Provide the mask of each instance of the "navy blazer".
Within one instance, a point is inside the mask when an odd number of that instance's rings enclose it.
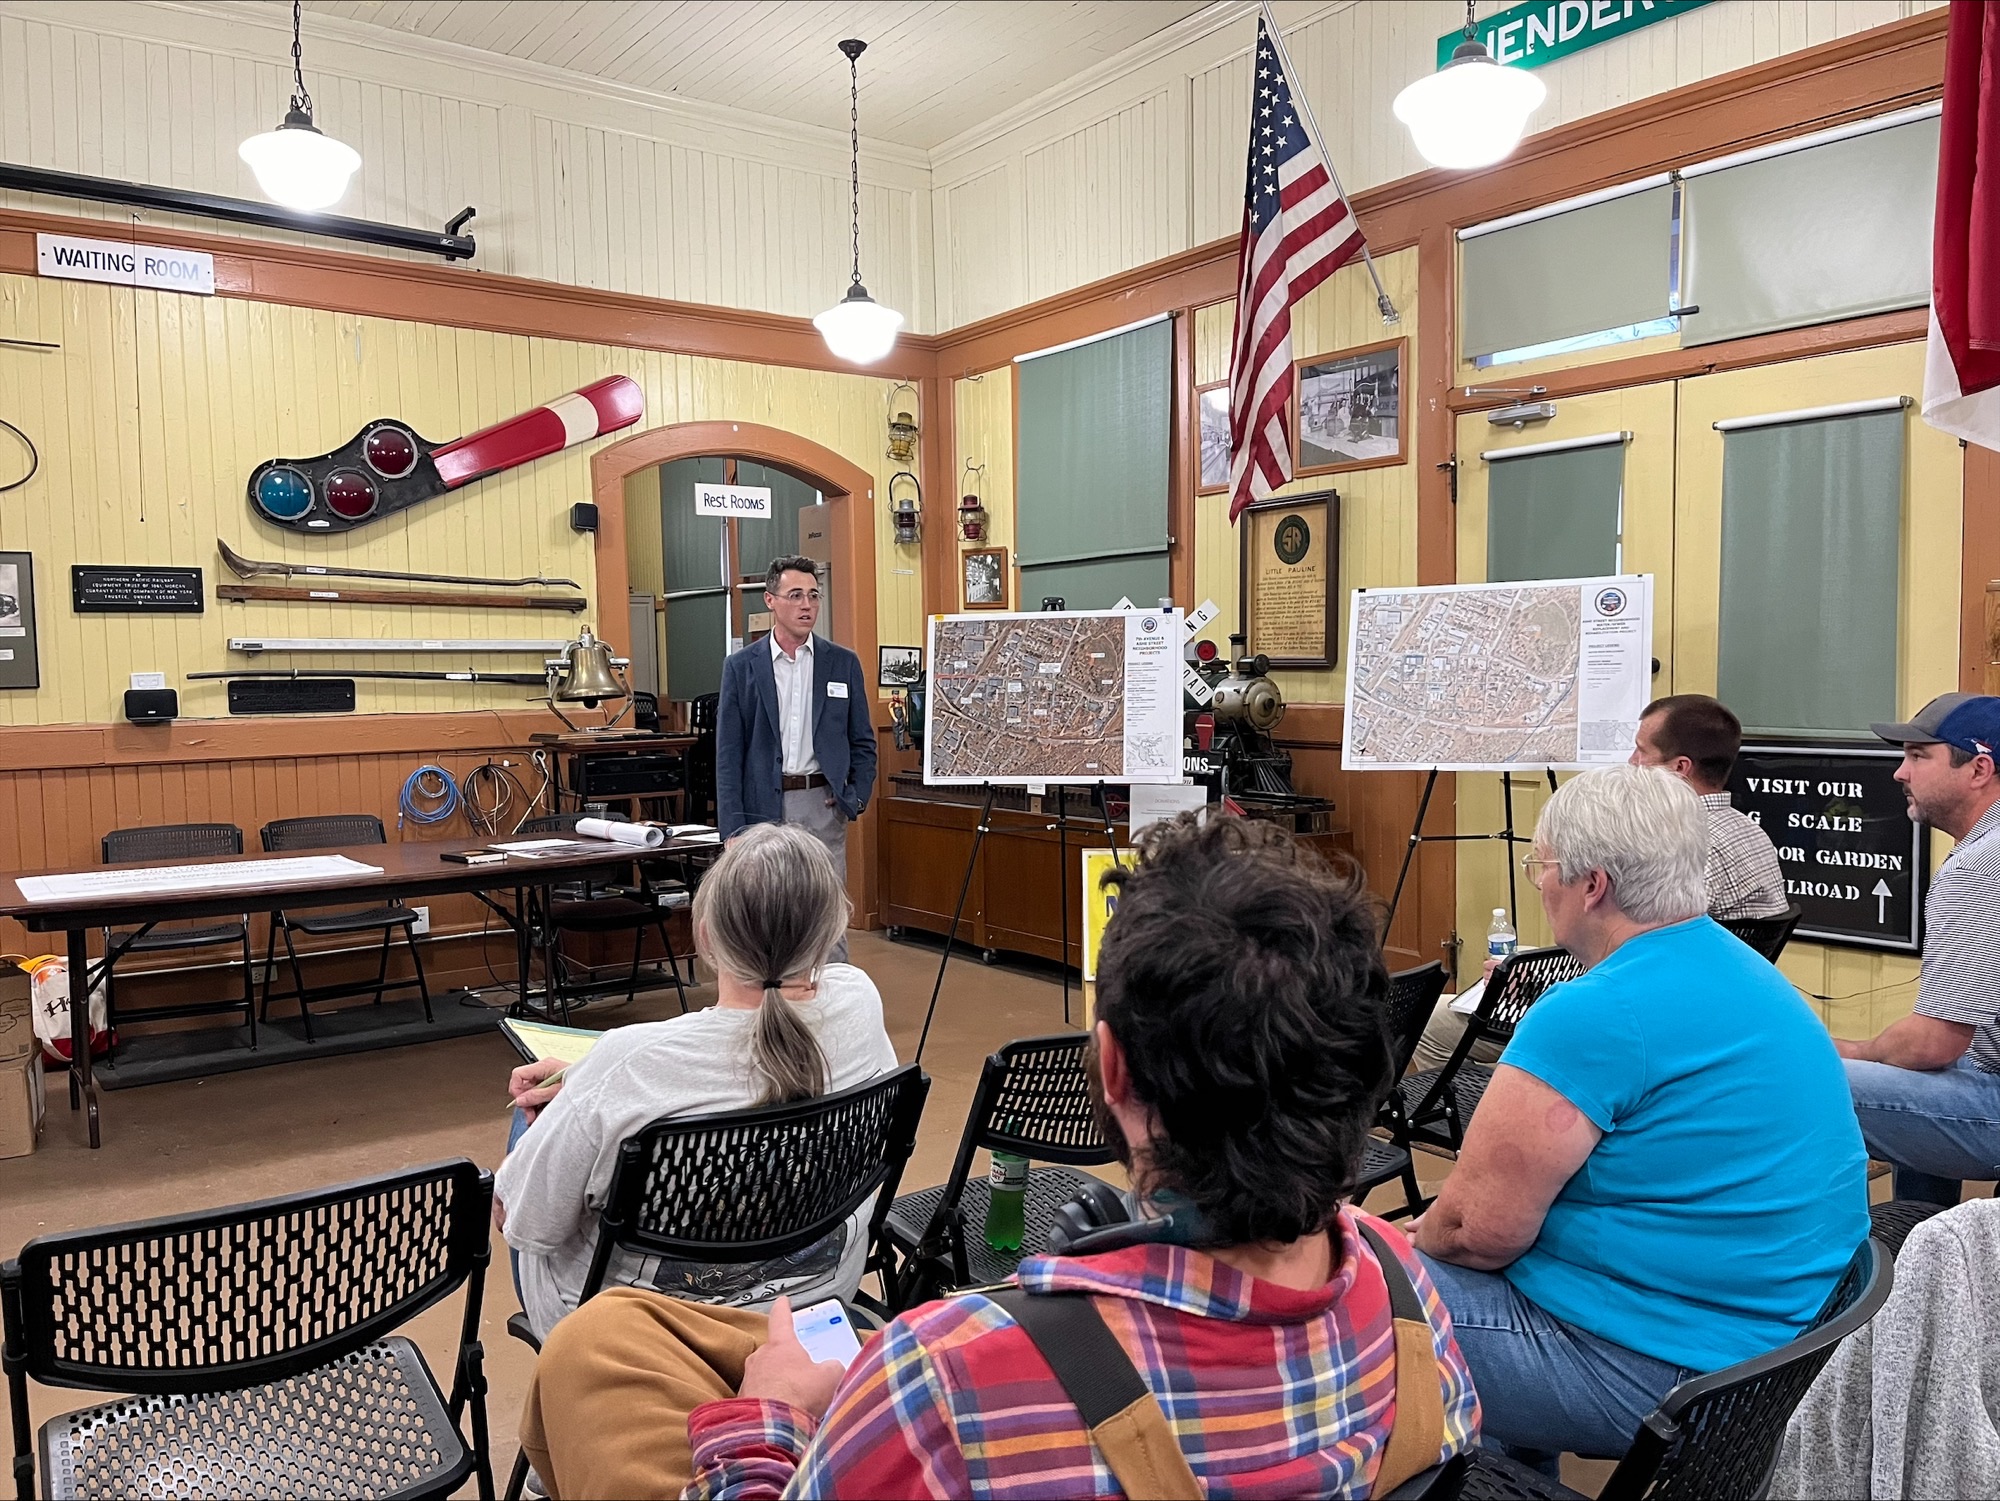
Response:
[[[770,639],[767,635],[730,654],[723,669],[717,712],[716,773],[719,830],[725,839],[751,823],[783,821],[782,742]],[[877,768],[876,732],[872,722],[872,699],[855,652],[817,635],[813,641],[813,743],[820,770],[827,778],[829,789],[848,819],[859,818],[872,792]],[[845,685],[844,698],[831,685]]]

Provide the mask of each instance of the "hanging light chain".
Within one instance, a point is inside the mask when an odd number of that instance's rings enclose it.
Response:
[[[859,186],[858,161],[858,50],[849,52],[851,84],[850,120],[851,134],[851,214],[853,263],[852,284],[859,287],[862,281],[859,268]]]
[[[302,0],[293,0],[293,21],[294,35],[291,49],[295,75],[295,91],[292,101],[292,107],[310,117],[312,112],[312,102],[303,77],[301,32],[302,28]]]

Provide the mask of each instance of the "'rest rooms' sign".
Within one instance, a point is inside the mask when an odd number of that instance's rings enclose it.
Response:
[[[1795,937],[1844,945],[1907,952],[1921,952],[1921,907],[1929,876],[1928,829],[1909,821],[1903,789],[1893,778],[1901,759],[1900,749],[1887,746],[1744,745],[1728,786],[1734,806],[1761,824],[1777,850],[1788,894],[1803,912]]]

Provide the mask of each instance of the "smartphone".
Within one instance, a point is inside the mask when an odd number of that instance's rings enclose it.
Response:
[[[796,1334],[802,1346],[816,1362],[837,1360],[845,1369],[860,1352],[861,1346],[847,1312],[838,1299],[829,1299],[805,1308],[794,1310],[793,1317]]]

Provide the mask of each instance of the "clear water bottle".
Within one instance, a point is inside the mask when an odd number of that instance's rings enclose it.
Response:
[[[984,1236],[989,1247],[997,1251],[1020,1251],[1024,1233],[1024,1205],[1030,1165],[1028,1158],[1016,1154],[996,1151],[992,1153],[989,1177],[990,1200],[984,1227]]]
[[[1518,934],[1505,908],[1495,908],[1493,912],[1488,934],[1488,958],[1496,962],[1501,961],[1513,955],[1518,950]]]

